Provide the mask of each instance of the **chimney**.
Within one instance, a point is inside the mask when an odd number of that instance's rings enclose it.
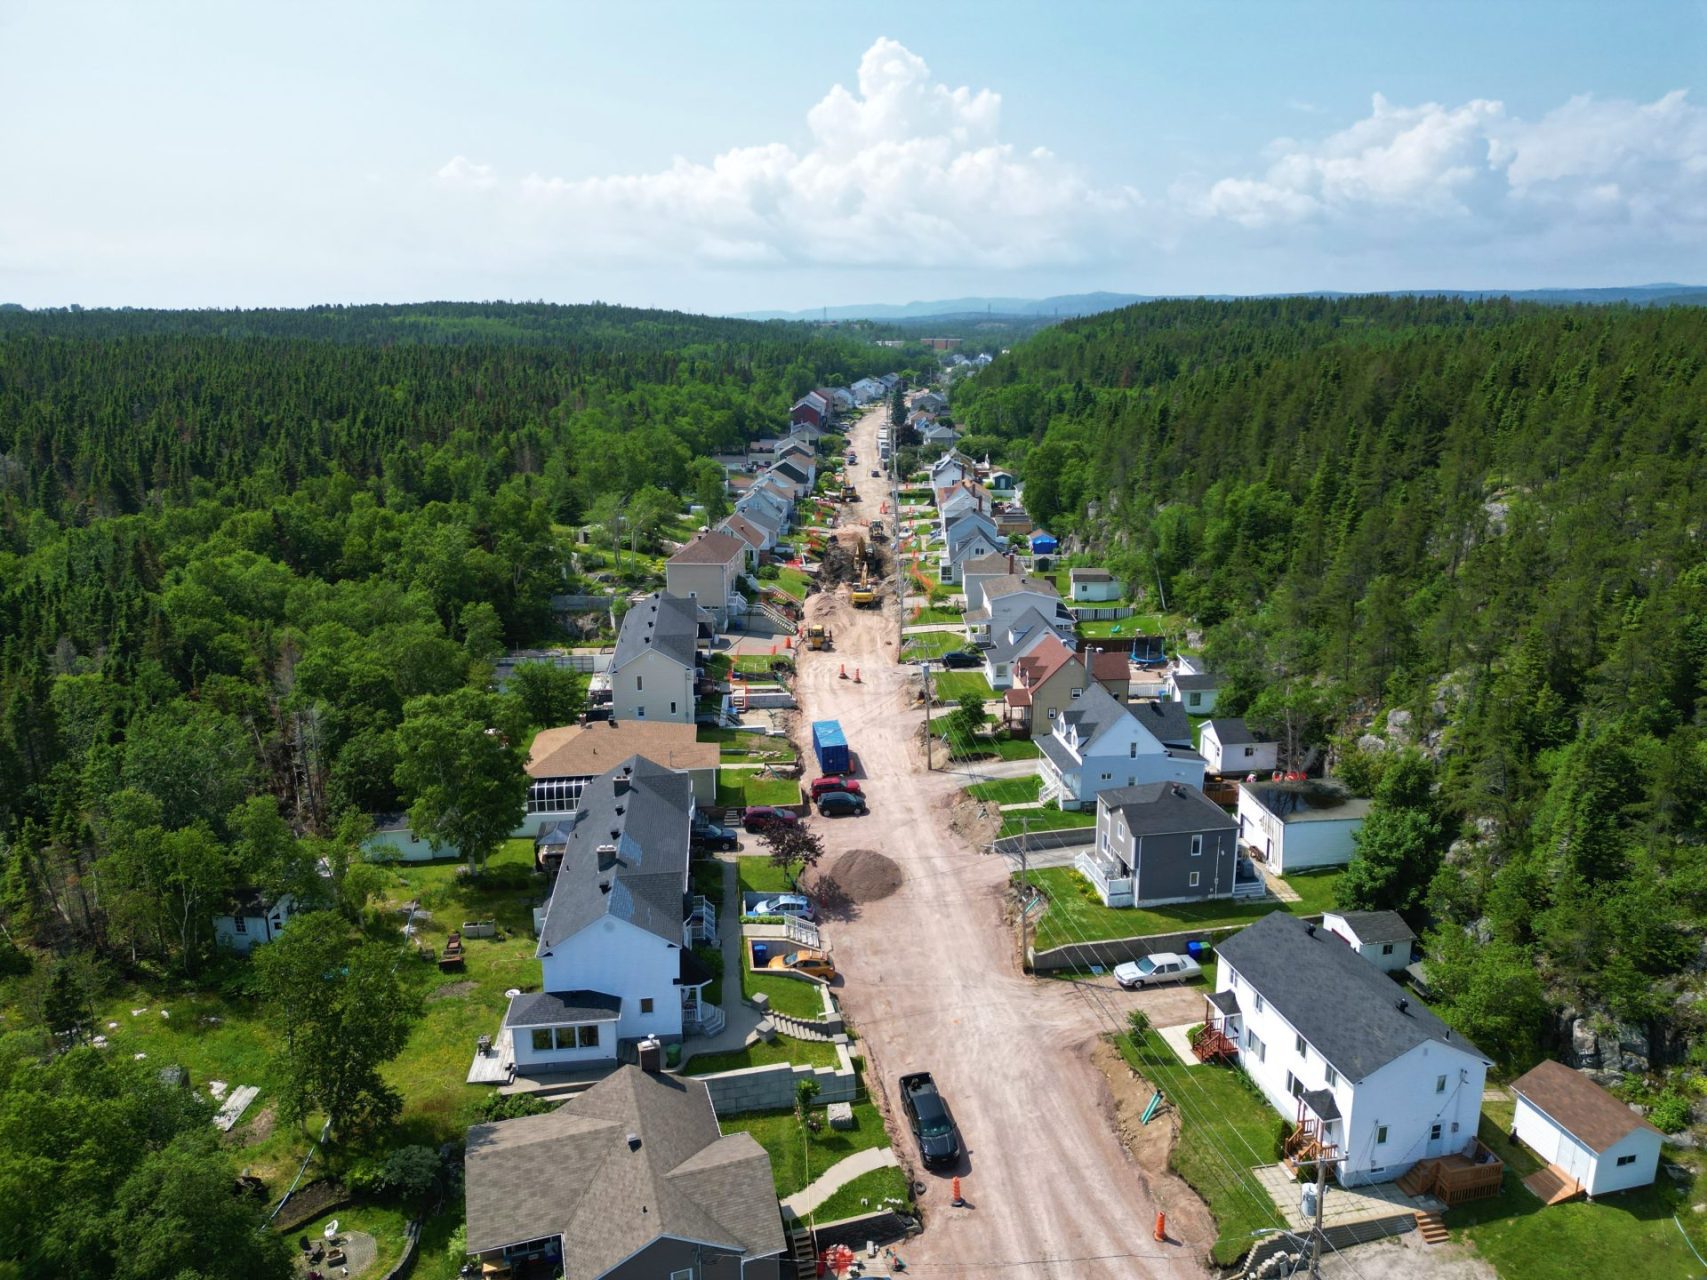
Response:
[[[631,789],[631,784],[628,774],[625,772],[613,779],[613,796],[620,797],[627,794]]]
[[[598,871],[602,873],[607,872],[614,868],[617,862],[617,844],[611,843],[598,846],[597,852],[598,864]],[[613,838],[618,833],[612,832]]]
[[[1305,927],[1307,936],[1311,937],[1315,937],[1316,928],[1315,924],[1306,922]],[[1403,1007],[1403,1001],[1401,1001],[1401,1007]]]
[[[663,1052],[661,1043],[656,1036],[648,1036],[638,1044],[639,1064],[642,1070],[650,1074],[656,1075],[661,1073],[663,1062]],[[634,1138],[630,1140],[633,1146],[638,1146],[638,1139]]]

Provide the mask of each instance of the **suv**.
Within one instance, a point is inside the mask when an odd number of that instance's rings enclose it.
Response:
[[[743,829],[750,833],[757,833],[779,826],[789,826],[797,824],[800,818],[793,811],[767,806],[750,806],[745,809],[743,817]]]
[[[736,849],[739,843],[737,833],[732,829],[708,822],[695,825],[691,831],[690,844],[707,849],[732,851]]]
[[[821,816],[862,816],[868,812],[867,803],[861,795],[843,791],[827,791],[817,798],[818,811]]]
[[[952,1119],[930,1073],[920,1072],[904,1075],[900,1079],[902,1108],[919,1147],[923,1164],[928,1168],[952,1167],[959,1160],[960,1150]]]
[[[810,793],[813,799],[817,800],[827,793],[836,792],[845,792],[857,795],[861,794],[861,787],[858,781],[847,775],[825,775],[814,780],[810,786]]]
[[[941,661],[943,667],[951,669],[964,669],[983,666],[985,661],[982,654],[966,650],[949,652],[942,656]]]

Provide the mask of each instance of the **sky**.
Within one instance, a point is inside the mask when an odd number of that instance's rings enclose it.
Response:
[[[1707,283],[1707,0],[1192,3],[944,1],[936,4],[619,0],[596,3],[92,4],[69,0],[0,0],[0,303],[195,307],[494,298],[611,302],[721,313],[981,295],[1037,297],[1102,289],[1145,294]]]

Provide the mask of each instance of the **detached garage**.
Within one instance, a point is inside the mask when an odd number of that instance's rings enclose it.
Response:
[[[1516,1097],[1514,1128],[1517,1137],[1551,1167],[1524,1182],[1551,1204],[1581,1192],[1593,1196],[1649,1185],[1654,1181],[1662,1143],[1660,1131],[1586,1076],[1555,1061],[1545,1061],[1510,1086]]]

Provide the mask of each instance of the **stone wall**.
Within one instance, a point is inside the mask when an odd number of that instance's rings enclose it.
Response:
[[[1068,945],[1039,951],[1034,948],[1027,950],[1032,972],[1043,973],[1099,965],[1108,967],[1157,952],[1186,953],[1189,941],[1200,941],[1212,946],[1247,926],[1241,925],[1125,938]],[[1320,914],[1301,918],[1320,923]]]
[[[815,1067],[783,1063],[737,1070],[699,1077],[705,1083],[715,1110],[720,1114],[790,1109],[795,1105],[797,1083],[805,1078],[815,1080],[820,1088],[814,1104],[855,1100],[859,1089],[859,1081],[846,1047],[837,1045],[838,1065],[834,1067]]]
[[[864,1215],[814,1227],[814,1244],[820,1252],[836,1244],[846,1245],[864,1260],[866,1242],[873,1242],[881,1246],[901,1240],[920,1230],[919,1220],[893,1210]]]
[[[1017,856],[1024,848],[1032,851],[1067,848],[1075,846],[1094,847],[1094,825],[1051,831],[1035,831],[1026,836],[1012,836],[997,839],[991,843],[994,852],[1007,856]],[[1048,817],[1047,813],[1038,810],[1041,817]]]

